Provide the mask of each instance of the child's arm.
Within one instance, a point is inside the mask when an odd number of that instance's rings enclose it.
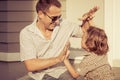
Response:
[[[76,78],[80,76],[78,72],[76,71],[75,70],[68,59],[69,53],[69,51],[68,51],[64,60],[64,63],[70,73],[73,77],[74,78]]]
[[[75,70],[71,64],[68,59],[63,61],[65,62],[64,63],[70,73],[71,74],[73,78],[75,78],[79,77],[79,72],[78,74],[76,70],[75,72]]]

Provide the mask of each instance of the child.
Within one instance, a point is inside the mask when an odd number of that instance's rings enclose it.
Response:
[[[109,48],[108,45],[107,41],[107,37],[105,33],[102,29],[91,26],[87,27],[86,29],[86,27],[82,27],[83,34],[81,43],[82,47],[87,53],[79,65],[79,69],[81,70],[77,71],[76,69],[76,72],[73,66],[72,68],[72,66],[67,58],[69,56],[67,55],[64,61],[64,63],[67,68],[69,72],[75,79],[76,80],[81,80],[80,78],[82,76],[85,78],[83,79],[82,80],[113,80],[112,72],[111,67],[109,64],[107,57],[107,53]]]

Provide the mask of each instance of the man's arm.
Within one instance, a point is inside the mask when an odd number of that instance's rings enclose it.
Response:
[[[90,26],[94,26],[93,20],[92,20],[94,17],[95,12],[100,8],[97,6],[94,7],[87,12],[88,13],[83,14],[82,18],[78,19],[81,21],[82,21],[82,23],[81,27],[84,28],[82,27],[86,28],[89,28]]]
[[[25,60],[24,63],[27,69],[27,70],[32,72],[33,71],[38,71],[49,67],[61,62],[61,60],[57,57],[52,57],[54,58],[41,59],[33,59]]]
[[[62,62],[64,60],[66,53],[67,49],[65,46],[62,52],[61,52],[59,56],[55,57],[47,58],[41,59],[43,58],[37,59],[33,59],[25,60],[24,63],[27,69],[27,70],[32,72],[33,71],[37,71],[45,69],[55,65]]]
[[[100,8],[97,6],[96,6],[94,7],[87,12],[88,13],[83,14],[82,18],[79,18],[80,21],[82,21],[82,24],[78,26],[79,25],[76,25],[74,30],[71,36],[74,37],[80,37],[78,38],[82,37],[82,30],[83,28],[87,29],[91,26],[94,26],[93,20],[95,12]]]

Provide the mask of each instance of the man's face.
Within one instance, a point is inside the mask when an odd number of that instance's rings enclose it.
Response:
[[[42,18],[41,16],[41,21],[43,22],[46,29],[49,30],[53,30],[54,29],[56,25],[60,24],[61,12],[61,8],[59,8],[55,6],[52,6],[48,9],[50,10],[46,12],[42,12],[43,14]]]

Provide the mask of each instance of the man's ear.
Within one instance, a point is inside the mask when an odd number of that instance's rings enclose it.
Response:
[[[42,18],[44,15],[45,14],[41,11],[38,11],[38,14],[39,18]]]

